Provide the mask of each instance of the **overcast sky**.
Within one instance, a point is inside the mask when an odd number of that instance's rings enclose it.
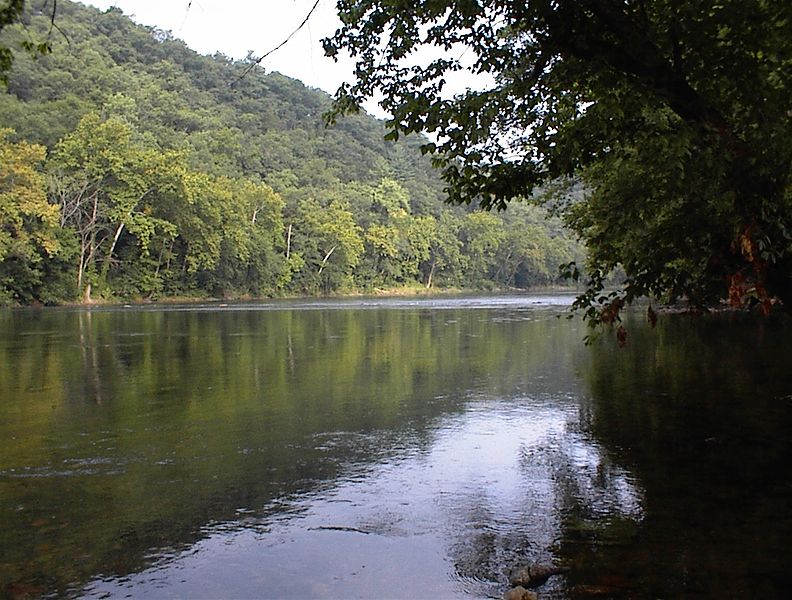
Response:
[[[218,51],[232,58],[243,59],[250,50],[258,57],[280,44],[296,29],[309,13],[316,0],[191,0],[91,0],[86,2],[103,10],[113,6],[119,7],[136,22],[171,31],[174,36],[184,40],[189,47],[202,54],[213,54]],[[332,35],[340,24],[335,12],[335,0],[319,0],[319,4],[306,25],[283,47],[265,59],[261,64],[267,71],[277,71],[302,81],[307,85],[333,94],[343,80],[352,80],[352,62],[337,63],[325,57],[321,45],[322,38]]]

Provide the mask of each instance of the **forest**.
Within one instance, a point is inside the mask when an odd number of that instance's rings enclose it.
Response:
[[[361,293],[413,288],[510,289],[561,284],[559,265],[582,260],[583,248],[563,225],[534,203],[515,201],[505,213],[481,211],[475,203],[458,206],[446,204],[443,183],[420,148],[428,141],[417,135],[387,142],[385,124],[365,114],[348,115],[327,128],[322,117],[333,106],[330,96],[280,74],[257,67],[242,77],[254,58],[236,61],[220,54],[202,57],[166,31],[135,24],[117,8],[104,11],[65,1],[57,3],[57,33],[52,34],[51,9],[42,1],[28,3],[19,23],[3,28],[0,45],[15,51],[0,98],[0,304],[54,304],[79,301],[154,300],[168,298],[234,298]],[[23,50],[42,38],[50,41],[45,53]]]

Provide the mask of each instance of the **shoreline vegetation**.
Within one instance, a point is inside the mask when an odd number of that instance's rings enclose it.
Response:
[[[41,308],[64,308],[130,306],[183,305],[210,303],[214,304],[277,301],[370,298],[437,298],[457,296],[506,295],[559,294],[572,294],[580,292],[580,286],[539,286],[532,288],[512,288],[470,289],[449,287],[443,288],[429,288],[413,286],[402,286],[369,290],[341,291],[329,294],[301,295],[273,295],[267,296],[235,295],[223,296],[177,295],[152,298],[111,298],[93,297],[86,301],[72,301],[49,304],[38,303],[0,305],[0,309]]]

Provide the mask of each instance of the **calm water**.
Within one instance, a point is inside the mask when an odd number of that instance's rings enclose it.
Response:
[[[16,599],[43,596],[80,597],[499,598],[507,588],[507,569],[524,559],[571,568],[539,589],[541,598],[643,598],[788,597],[792,588],[792,327],[783,320],[756,321],[739,316],[666,317],[651,331],[638,316],[629,325],[629,345],[622,350],[606,339],[585,348],[581,324],[562,318],[569,296],[524,296],[484,298],[316,302],[79,310],[0,311],[0,595]]]

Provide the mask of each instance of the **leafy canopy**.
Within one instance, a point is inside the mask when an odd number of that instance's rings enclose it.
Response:
[[[24,7],[24,0],[4,0],[0,7],[0,32],[6,26],[15,22],[20,18]],[[13,62],[13,54],[11,49],[0,43],[0,82],[6,81],[6,74]]]
[[[789,177],[792,160],[792,4],[770,0],[725,0],[702,2],[621,0],[340,0],[336,3],[343,25],[324,45],[328,56],[346,52],[356,59],[356,83],[339,88],[332,116],[355,111],[364,99],[376,97],[391,115],[389,137],[428,131],[436,141],[423,146],[441,169],[451,201],[503,208],[513,198],[529,196],[537,186],[562,186],[553,203],[590,249],[588,289],[576,303],[594,322],[614,320],[623,304],[648,293],[671,301],[684,298],[696,306],[708,306],[728,297],[736,305],[760,304],[766,310],[777,301],[792,310],[792,200]],[[603,295],[605,276],[620,264],[628,277],[621,290]],[[456,94],[450,87],[458,73],[469,73],[485,84]]]

